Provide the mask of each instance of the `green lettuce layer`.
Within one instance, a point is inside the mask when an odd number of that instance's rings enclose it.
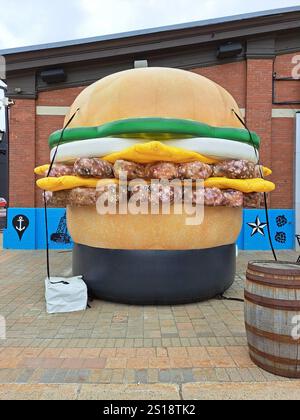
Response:
[[[247,130],[242,128],[215,127],[191,120],[160,118],[138,118],[134,119],[126,119],[108,123],[95,127],[66,128],[61,144],[77,141],[97,138],[116,137],[150,139],[161,141],[168,139],[201,137],[218,138],[231,140],[249,144],[259,149],[260,145],[260,138],[255,132],[251,132],[252,140]],[[59,130],[50,135],[49,141],[49,145],[51,149],[57,145],[60,139],[62,130]]]

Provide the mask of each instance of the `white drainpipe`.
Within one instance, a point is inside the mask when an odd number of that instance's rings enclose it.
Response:
[[[296,228],[296,233],[300,235],[300,113],[299,111],[296,115],[296,151],[295,158],[296,156],[295,163],[295,206]],[[297,244],[296,248],[299,250],[299,246],[297,241],[296,240]]]

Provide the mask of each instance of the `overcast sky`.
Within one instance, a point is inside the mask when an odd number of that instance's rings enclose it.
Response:
[[[252,0],[248,1],[238,0],[0,0],[0,48],[2,49],[81,38],[110,34],[174,24],[264,10],[292,6],[300,6],[300,0]]]

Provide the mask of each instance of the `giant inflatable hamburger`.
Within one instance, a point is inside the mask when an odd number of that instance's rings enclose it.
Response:
[[[51,158],[57,152],[50,176],[38,180],[37,185],[46,192],[50,205],[58,207],[67,207],[68,228],[74,241],[73,264],[74,275],[83,274],[91,294],[99,298],[122,302],[144,304],[166,304],[190,302],[210,298],[224,292],[234,282],[235,268],[235,244],[242,226],[242,210],[244,206],[259,206],[262,193],[274,190],[274,184],[264,179],[271,171],[258,165],[260,140],[256,134],[248,132],[237,117],[242,118],[239,108],[231,95],[220,86],[204,77],[182,70],[162,68],[145,68],[116,73],[97,82],[85,89],[74,102],[66,118],[66,122],[76,113],[71,123],[61,137],[61,131],[54,132],[49,139]],[[173,203],[185,199],[185,190],[178,200],[175,187],[166,182],[191,180],[194,189],[197,181],[202,180],[202,190],[189,192],[192,204],[204,203],[204,216],[201,224],[189,224],[185,221],[190,216],[185,209],[179,214],[173,211]],[[119,206],[124,173],[131,184],[126,191],[126,200],[145,205],[150,210],[125,214]],[[99,211],[98,202],[109,204],[112,200],[117,210],[114,214]],[[50,167],[46,165],[36,169],[36,175],[44,175]],[[168,200],[171,212],[164,214],[163,207]],[[158,211],[151,211],[154,200]]]

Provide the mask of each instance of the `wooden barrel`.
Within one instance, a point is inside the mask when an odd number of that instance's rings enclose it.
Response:
[[[256,365],[273,374],[290,378],[300,378],[300,341],[299,337],[300,331],[300,265],[286,262],[255,261],[249,263],[246,277],[245,300],[245,319],[247,335],[251,358]]]

